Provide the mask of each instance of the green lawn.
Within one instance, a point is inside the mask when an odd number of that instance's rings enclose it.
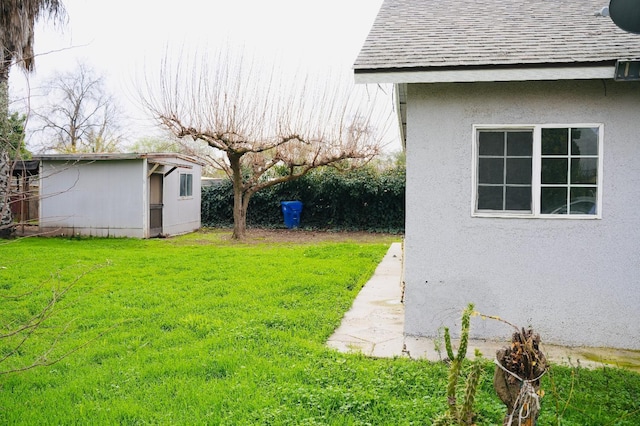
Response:
[[[342,354],[326,347],[325,343],[394,239],[384,236],[363,241],[288,244],[272,243],[245,244],[229,242],[227,233],[214,232],[208,234],[198,233],[166,240],[92,239],[27,239],[0,243],[0,325],[24,321],[40,311],[55,290],[75,283],[56,305],[55,312],[14,355],[0,364],[0,371],[25,366],[56,343],[46,359],[50,361],[82,345],[86,345],[53,365],[43,366],[24,372],[0,375],[0,424],[134,424],[291,425],[427,425],[444,410],[447,369],[443,364],[403,359],[370,359],[362,356]],[[546,393],[540,425],[589,425],[640,425],[640,375],[616,369],[587,370],[556,367],[542,381]],[[492,366],[488,364],[478,397],[479,425],[501,424],[502,406],[492,390]],[[13,337],[0,340],[0,360],[17,342]]]

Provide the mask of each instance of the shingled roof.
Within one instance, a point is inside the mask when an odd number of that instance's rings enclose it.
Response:
[[[356,75],[360,73],[447,70],[455,69],[560,66],[582,66],[602,64],[614,64],[617,59],[640,59],[640,35],[623,32],[608,17],[596,15],[607,4],[609,0],[385,0],[373,26],[354,65]]]

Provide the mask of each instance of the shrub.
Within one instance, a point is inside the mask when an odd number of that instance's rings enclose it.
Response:
[[[304,204],[301,216],[301,227],[311,229],[360,230],[399,233],[404,232],[405,178],[404,165],[382,170],[370,166],[346,172],[342,172],[332,168],[318,169],[301,178],[265,189],[255,194],[250,201],[247,219],[248,226],[259,227],[284,227],[280,201],[300,200]],[[227,180],[217,186],[202,188],[202,226],[214,227],[231,226],[233,222],[233,196],[231,182]]]

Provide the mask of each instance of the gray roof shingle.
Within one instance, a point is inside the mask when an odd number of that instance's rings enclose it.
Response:
[[[640,59],[640,35],[628,33],[618,28],[609,17],[596,16],[596,12],[608,5],[608,0],[385,0],[370,32],[354,64],[355,73],[380,70],[395,70],[444,69],[464,67],[547,65],[571,65],[601,63],[623,59]]]

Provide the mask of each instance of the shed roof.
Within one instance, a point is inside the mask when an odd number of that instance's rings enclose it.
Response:
[[[178,153],[78,153],[76,154],[46,154],[34,156],[34,160],[43,161],[104,161],[127,160],[139,160],[146,159],[152,162],[163,161],[167,159],[180,159],[184,161],[196,164],[204,164],[199,160],[190,156]]]
[[[598,16],[598,12],[609,3],[605,0],[385,0],[370,32],[354,65],[356,75],[365,73],[470,69],[474,68],[553,67],[611,65],[618,59],[640,59],[640,36],[625,32],[617,27],[609,17]]]
[[[20,159],[13,162],[12,169],[12,175],[14,176],[33,175],[38,174],[39,166],[39,161],[35,160],[24,160]]]

